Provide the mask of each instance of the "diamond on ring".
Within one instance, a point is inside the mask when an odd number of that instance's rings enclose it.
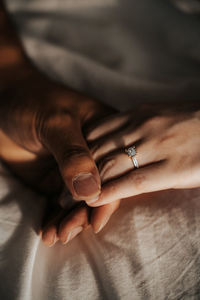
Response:
[[[124,151],[129,155],[127,156],[132,157],[136,155],[136,150],[135,146],[131,147],[130,147]]]
[[[129,147],[128,149],[125,149],[125,151],[132,160],[133,164],[136,168],[139,168],[139,164],[135,156],[136,156],[137,153],[136,148],[135,146],[131,146],[133,147]]]

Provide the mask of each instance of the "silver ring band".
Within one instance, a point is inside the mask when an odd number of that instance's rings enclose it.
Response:
[[[131,146],[133,147],[129,147],[128,149],[125,149],[125,151],[128,155],[128,157],[130,157],[132,161],[135,168],[139,168],[139,164],[137,159],[136,156],[137,153],[136,148],[135,146]]]
[[[132,157],[132,161],[135,167],[138,168],[139,168],[139,164],[136,158],[137,157]]]

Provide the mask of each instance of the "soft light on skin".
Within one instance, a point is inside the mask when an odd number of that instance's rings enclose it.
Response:
[[[21,62],[21,51],[19,51],[16,47],[10,46],[0,47],[0,68],[5,68],[7,67],[19,65]]]
[[[0,130],[0,158],[6,161],[17,163],[23,163],[33,161],[36,157],[36,155],[35,154],[25,150],[26,149],[23,149],[15,143],[8,137],[4,134],[2,130]]]

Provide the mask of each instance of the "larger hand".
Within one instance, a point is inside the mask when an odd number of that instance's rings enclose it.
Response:
[[[98,171],[82,134],[82,128],[87,123],[95,119],[108,113],[106,108],[98,102],[67,89],[51,81],[43,76],[31,66],[24,53],[20,43],[11,26],[1,0],[0,1],[0,34],[1,38],[0,59],[0,156],[11,168],[15,173],[22,178],[25,182],[41,191],[46,192],[51,195],[60,190],[64,182],[72,193],[73,197],[79,200],[85,200],[96,198],[100,191],[100,181]],[[51,231],[50,237],[45,238],[47,244],[53,244],[55,233]]]
[[[59,191],[62,179],[71,192],[74,198],[81,200],[93,199],[97,197],[100,191],[100,181],[98,171],[82,134],[82,127],[93,119],[105,113],[105,108],[98,102],[74,92],[57,84],[41,75],[29,62],[26,58],[20,43],[12,29],[7,16],[0,0],[0,34],[1,38],[0,59],[0,157],[22,178],[29,184],[39,189],[50,193]]]
[[[44,78],[37,73],[33,73],[21,82],[5,91],[0,94],[1,100],[0,107],[0,157],[22,178],[28,183],[41,190],[51,193],[59,190],[61,183],[61,177],[75,199],[80,200],[87,200],[96,198],[100,192],[100,180],[97,168],[88,148],[82,133],[82,127],[87,123],[106,113],[105,107],[97,102],[87,97],[82,96]]]

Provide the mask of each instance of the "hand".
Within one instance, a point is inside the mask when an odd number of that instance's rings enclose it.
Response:
[[[97,168],[88,148],[82,133],[82,127],[87,123],[97,118],[106,113],[105,107],[96,101],[68,90],[35,73],[24,80],[14,88],[9,88],[8,92],[1,93],[1,117],[0,126],[1,124],[0,154],[1,158],[11,167],[13,171],[29,184],[40,190],[50,193],[60,191],[62,179],[76,200],[85,200],[98,197],[100,190],[100,180]]]
[[[59,193],[65,184],[68,188],[73,196],[77,200],[87,200],[98,196],[100,192],[100,180],[97,168],[88,148],[82,132],[82,127],[107,114],[111,109],[91,99],[80,95],[56,84],[37,74],[37,77],[30,77],[23,81],[21,86],[18,85],[14,90],[9,90],[8,94],[4,93],[1,104],[1,120],[0,141],[0,156],[17,176],[18,176],[26,183],[39,191],[51,196]],[[101,222],[104,217],[112,209],[113,205],[108,205],[108,207],[96,209],[91,213],[91,218],[95,217],[97,221]],[[43,232],[43,240],[48,246],[53,244],[57,230],[52,230]],[[88,211],[86,206],[80,210],[79,205],[75,212],[80,215],[80,211],[83,211],[82,216],[88,216]],[[85,219],[80,218],[85,229],[89,224],[88,217]],[[59,216],[63,216],[63,209],[59,208]],[[64,240],[67,230],[64,234],[61,232],[62,240]],[[76,221],[73,226],[77,227]],[[65,219],[62,222],[64,225]]]
[[[0,158],[4,160],[12,169],[17,175],[24,179],[25,182],[43,191],[50,193],[60,190],[62,179],[74,197],[79,200],[95,198],[99,195],[100,189],[100,181],[99,174],[82,133],[82,129],[84,125],[101,115],[106,113],[105,107],[96,101],[72,91],[48,79],[37,71],[30,63],[26,57],[19,41],[12,27],[1,0],[0,1],[0,30],[1,36],[0,59],[0,75],[1,79],[0,90]]]
[[[85,125],[109,113],[110,109],[104,106],[98,102],[63,87],[42,76],[30,63],[26,57],[19,41],[12,27],[1,1],[0,2],[0,26],[1,40],[2,44],[0,50],[0,73],[1,77],[0,96],[0,158],[22,179],[28,184],[38,190],[46,193],[50,195],[61,192],[60,191],[65,183],[76,200],[89,199],[99,196],[100,188],[100,181],[99,174],[82,133],[82,130]],[[52,243],[51,237],[45,241],[49,244]]]
[[[77,227],[79,230],[81,225],[83,231],[88,228],[89,224],[91,224],[95,233],[97,233],[103,229],[112,215],[118,208],[120,204],[120,198],[119,200],[114,201],[107,205],[103,205],[96,208],[94,207],[92,211],[90,207],[86,204],[81,203],[81,205],[73,208],[69,213],[68,209],[66,210],[60,210],[45,223],[42,234],[42,238],[45,244],[52,246],[56,241],[60,240],[64,244],[69,241],[69,235],[71,240],[75,236],[70,232],[77,232]],[[98,126],[95,127],[93,123],[93,126],[88,128],[88,140],[93,137],[93,152],[95,155],[95,149],[98,149],[101,140],[96,143],[95,138],[99,133]],[[115,117],[120,120],[118,125],[123,124],[127,117],[126,115],[121,117],[118,115]],[[103,172],[101,172],[101,181],[103,185],[106,181],[106,178]],[[102,120],[102,124],[104,124],[106,129],[107,122],[106,120]],[[55,236],[54,243],[50,245],[48,241],[52,241]],[[111,114],[108,118],[114,118]],[[113,130],[117,125],[115,123]],[[111,126],[108,130],[112,130]],[[102,165],[100,161],[99,166]]]
[[[99,163],[99,169],[101,178],[106,182],[103,186],[99,199],[96,201],[86,201],[89,206],[94,207],[107,204],[117,200],[134,196],[139,194],[157,191],[167,189],[194,188],[200,186],[200,154],[199,150],[200,144],[200,103],[192,105],[183,105],[169,109],[169,105],[161,111],[158,107],[151,109],[148,108],[141,113],[135,111],[130,113],[115,116],[103,122],[93,129],[88,136],[88,140],[91,144],[91,151],[95,160]],[[140,169],[134,169],[132,161],[125,152],[124,149],[132,145],[136,146],[137,152],[136,157],[140,165]],[[160,111],[159,114],[154,111]]]

